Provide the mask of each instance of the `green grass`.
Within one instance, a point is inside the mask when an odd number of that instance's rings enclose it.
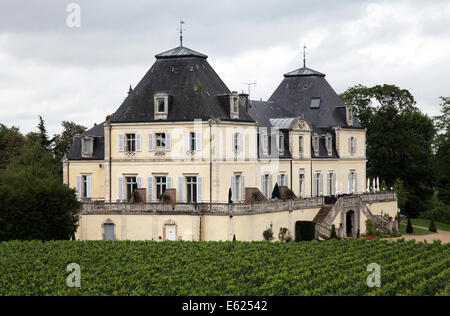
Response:
[[[432,234],[434,233],[427,230],[428,229],[423,229],[415,227],[412,228],[414,228],[414,232],[415,233],[411,234],[406,233],[406,229],[407,225],[405,224],[400,224],[399,228],[399,232],[403,235],[425,235]]]
[[[413,225],[424,227],[428,229],[429,226],[431,221],[427,219],[411,219]],[[450,225],[448,224],[443,223],[439,222],[435,222],[436,226],[437,229],[439,230],[450,231]]]

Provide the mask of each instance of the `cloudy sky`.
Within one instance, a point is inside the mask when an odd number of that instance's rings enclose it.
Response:
[[[43,115],[51,134],[60,132],[60,121],[69,120],[88,126],[102,122],[105,116],[114,112],[125,98],[129,85],[135,86],[155,61],[153,55],[178,46],[178,24],[181,16],[186,23],[184,45],[208,55],[209,62],[231,90],[248,89],[242,83],[256,81],[257,85],[252,90],[252,99],[267,99],[282,80],[282,74],[301,67],[302,44],[308,45],[307,66],[327,74],[327,79],[339,94],[355,84],[373,85],[386,83],[394,84],[411,91],[423,111],[431,115],[439,114],[439,96],[450,96],[450,0],[371,1],[357,0],[340,1],[260,0],[219,1],[205,0],[130,0],[126,1],[88,0],[69,1],[59,0],[1,0],[0,5],[0,123],[17,126],[24,132],[34,130],[38,122],[37,115]],[[67,6],[75,2],[81,7],[81,27],[68,27],[67,20],[69,14]]]

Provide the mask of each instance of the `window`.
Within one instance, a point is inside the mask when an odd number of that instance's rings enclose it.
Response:
[[[349,174],[348,175],[348,192],[349,194],[353,194],[358,192],[357,181],[357,174],[355,170],[350,170]]]
[[[318,196],[323,196],[323,176],[321,172],[317,172],[314,174],[314,178],[313,195],[317,197]]]
[[[238,98],[233,98],[233,109],[234,113],[238,113]]]
[[[316,156],[319,154],[319,136],[315,134],[313,136],[313,149]]]
[[[167,188],[167,178],[162,176],[160,177],[156,177],[156,196],[158,200],[160,200]]]
[[[352,153],[356,153],[357,151],[357,139],[353,137],[350,137],[349,140],[349,152]]]
[[[311,108],[319,108],[320,106],[321,99],[319,98],[312,98],[311,101]]]
[[[82,183],[81,196],[85,198],[88,197],[88,176],[86,175],[84,175],[80,178],[82,178]]]
[[[299,155],[302,156],[303,154],[303,136],[299,136]]]
[[[238,92],[232,92],[232,94],[230,97],[230,118],[233,119],[239,119],[239,97],[237,93]]]
[[[299,173],[299,197],[304,197],[304,190],[305,180],[305,176],[302,172],[300,175]]]
[[[240,150],[239,141],[240,135],[239,133],[235,133],[233,136],[233,149],[234,151],[238,151]]]
[[[347,106],[346,109],[346,117],[347,125],[352,126],[353,124],[353,111],[352,106]]]
[[[266,134],[264,134],[263,137],[263,151],[265,154],[269,154],[269,136]]]
[[[333,155],[332,154],[332,139],[331,135],[327,134],[326,139],[326,148],[329,156]]]
[[[331,172],[328,173],[327,185],[328,187],[328,196],[332,196],[336,195],[336,177],[335,173],[331,171]]]
[[[190,177],[186,177],[187,193],[187,203],[197,203],[197,177],[193,176],[188,176]]]
[[[104,223],[103,225],[104,233],[103,240],[115,241],[115,224],[113,223]]]
[[[241,177],[238,175],[237,175],[233,178],[235,179],[234,184],[234,201],[239,201],[240,199],[240,187]]]
[[[270,176],[266,174],[265,176],[264,174],[264,195],[268,198],[270,198],[270,193],[271,187],[270,180]]]
[[[287,187],[287,183],[286,178],[287,180],[286,174],[280,174],[280,181],[279,185],[281,186],[285,186],[286,185]]]
[[[284,136],[280,131],[279,138],[279,152],[282,156],[284,153]]]
[[[165,99],[163,98],[157,98],[157,113],[165,113]]]
[[[166,134],[164,133],[156,133],[156,148],[159,150],[165,149],[166,145]]]
[[[196,133],[194,132],[190,132],[190,149],[191,151],[195,151],[197,149],[196,146]]]
[[[136,177],[126,177],[126,185],[127,201],[129,202],[131,199],[133,193],[138,187]]]
[[[136,135],[134,134],[126,134],[126,151],[129,152],[135,152],[136,150]]]

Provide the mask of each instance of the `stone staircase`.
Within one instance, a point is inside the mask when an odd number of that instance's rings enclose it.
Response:
[[[313,222],[317,224],[321,224],[326,217],[327,217],[331,210],[333,206],[333,204],[326,204],[321,208],[315,217],[314,216]]]

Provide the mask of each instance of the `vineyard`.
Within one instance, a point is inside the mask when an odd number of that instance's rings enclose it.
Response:
[[[264,242],[147,242],[125,241],[113,242],[91,241],[81,242],[59,241],[43,243],[37,241],[0,243],[0,295],[450,295],[450,244],[403,242],[344,240],[346,241],[272,243]],[[66,281],[71,272],[66,270],[70,263],[77,263],[81,269],[81,287],[68,287]],[[377,263],[381,269],[381,286],[369,288],[366,281],[371,272],[366,271],[370,263]]]

